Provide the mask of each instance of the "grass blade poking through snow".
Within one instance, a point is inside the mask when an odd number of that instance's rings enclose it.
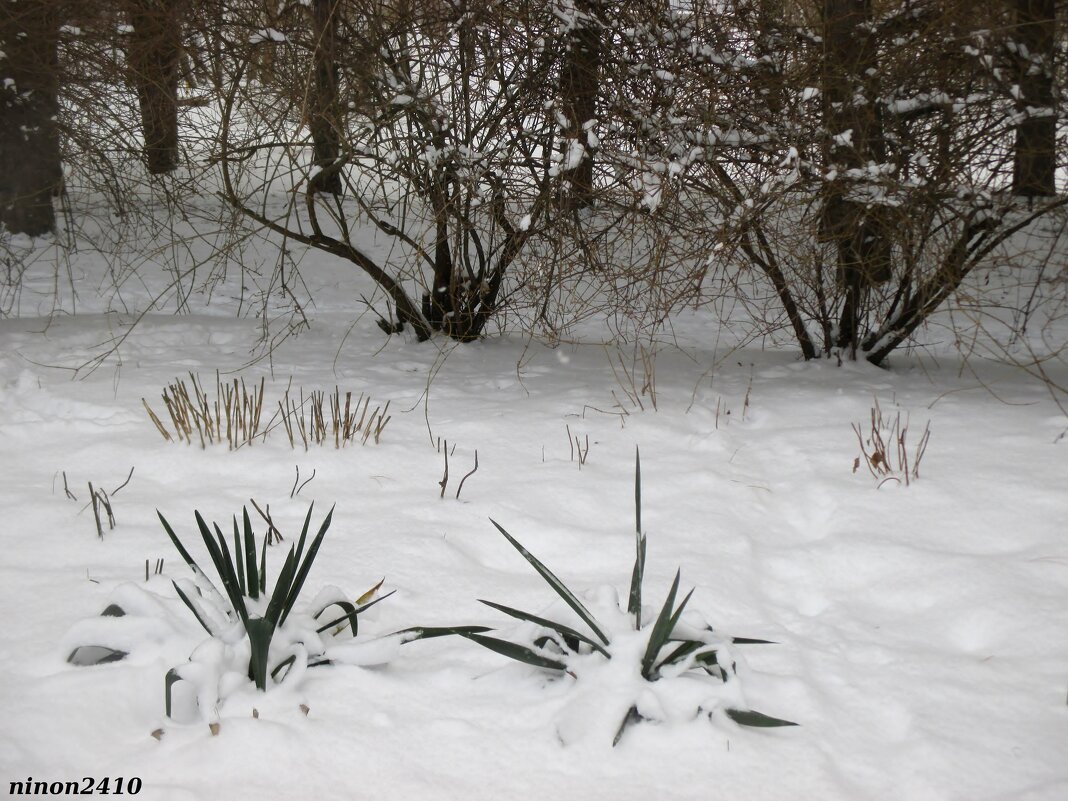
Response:
[[[243,508],[243,526],[247,583],[249,595],[254,599],[258,599],[260,591],[260,584],[259,573],[257,569],[257,559],[255,538],[247,508]]]
[[[640,453],[636,446],[635,483],[635,521],[636,555],[635,562],[632,573],[628,604],[628,613],[633,615],[635,630],[641,630],[642,587],[644,576],[646,553],[646,538],[642,531],[641,508],[641,488]]]
[[[246,623],[248,618],[247,611],[237,583],[232,561],[224,558],[223,553],[199,511],[194,512],[201,535],[233,611],[240,617],[242,623]],[[219,531],[219,539],[225,547],[225,541]]]
[[[565,671],[567,667],[566,663],[541,655],[530,648],[497,638],[476,633],[467,633],[461,635],[487,648],[510,658],[536,667],[560,671]]]
[[[671,638],[680,617],[689,600],[693,593],[692,589],[676,609],[674,605],[681,577],[681,568],[677,572],[667,598],[652,628],[647,646],[642,662],[641,673],[649,681],[655,681],[659,675],[656,669],[656,659],[662,648]]]
[[[236,570],[238,578],[240,590],[242,595],[252,595],[249,590],[246,584],[244,560],[245,548],[238,527],[236,516],[233,519],[233,531],[234,553],[236,557]]]
[[[612,742],[613,747],[617,746],[621,739],[627,727],[634,723],[640,722],[642,718],[636,706],[631,706],[621,722]]]
[[[555,591],[579,616],[590,628],[593,632],[604,645],[609,645],[609,640],[591,614],[569,589],[551,571],[516,540],[501,526],[495,520],[489,520],[498,530],[520,553],[524,557]]]
[[[165,531],[187,565],[194,569],[195,572],[202,573],[198,565],[181,542],[164,516],[157,509],[157,515]]]
[[[585,643],[609,659],[611,655],[603,646],[572,628],[554,621],[503,605],[480,599],[480,602],[517,619],[533,623],[554,630],[567,640],[572,640]]]
[[[293,581],[292,587],[282,609],[279,624],[284,623],[294,604],[303,586],[326,532],[331,524],[334,507],[332,507],[323,522],[304,559]],[[305,532],[301,535],[300,545],[304,545],[304,536],[307,530],[307,523],[305,523]],[[299,549],[295,560],[300,561]],[[311,508],[308,516],[310,520]]]
[[[401,643],[405,643],[448,636],[462,636],[466,637],[471,634],[479,634],[490,631],[490,627],[473,625],[475,626],[427,627],[420,626],[412,627],[394,632],[391,636],[401,637]]]
[[[727,709],[726,715],[740,725],[751,727],[766,728],[786,727],[800,725],[794,722],[772,717],[756,711],[749,710]]]
[[[196,605],[180,587],[176,582],[172,580],[172,584],[179,597],[190,610],[200,624],[210,636],[215,636],[216,632],[214,632]]]

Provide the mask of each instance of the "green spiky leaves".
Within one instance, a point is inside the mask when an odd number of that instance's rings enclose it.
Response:
[[[675,630],[683,611],[693,593],[692,589],[679,605],[675,607],[675,601],[681,577],[681,568],[676,574],[669,593],[651,630],[641,665],[642,676],[648,681],[654,681],[659,678],[659,669],[664,663],[656,661],[661,650],[673,637]]]
[[[634,559],[626,602],[609,593],[582,599],[496,520],[492,524],[567,607],[556,606],[569,622],[558,621],[552,613],[535,614],[487,599],[480,602],[501,614],[527,625],[523,637],[506,639],[484,626],[411,627],[386,635],[401,643],[456,635],[504,657],[535,669],[573,678],[586,688],[624,688],[627,712],[617,724],[612,720],[613,744],[620,742],[629,726],[651,717],[658,719],[655,706],[642,706],[643,696],[674,692],[674,680],[683,675],[727,683],[736,673],[726,645],[748,645],[768,642],[750,638],[721,638],[704,623],[683,620],[694,590],[681,594],[681,569],[677,570],[657,613],[643,607],[648,539],[643,529],[640,455],[636,449],[634,489]],[[268,592],[266,542],[258,544],[247,511],[234,518],[230,537],[195,513],[198,530],[213,566],[215,583],[210,580],[161,514],[160,523],[197,580],[173,583],[179,598],[211,637],[227,636],[238,622],[250,642],[248,675],[262,691],[271,677],[282,681],[297,659],[292,650],[272,656],[271,643],[278,629],[285,625],[302,591],[332,519],[332,509],[312,536],[310,508],[299,537],[286,554],[272,589]],[[376,597],[381,581],[354,602],[335,597],[311,613],[314,623],[308,630],[309,640],[325,633],[337,635],[347,628],[357,637],[359,615],[388,596]],[[791,726],[795,723],[749,709],[725,708],[719,702],[714,707],[739,726],[765,728]],[[304,654],[300,657],[307,666],[330,663],[331,652]],[[181,677],[176,669],[167,675],[167,706],[170,715],[171,689]],[[287,642],[296,642],[287,631]]]
[[[727,716],[740,725],[749,727],[764,728],[790,727],[800,725],[793,722],[769,716],[759,712],[751,710],[728,709],[726,712]]]
[[[228,616],[241,622],[251,646],[249,677],[260,691],[266,689],[268,677],[272,674],[268,664],[271,642],[277,629],[284,624],[299,597],[332,519],[333,509],[326,516],[309,545],[308,538],[313,506],[308,511],[298,543],[290,547],[269,598],[267,594],[266,540],[258,547],[247,509],[243,509],[240,527],[236,516],[233,520],[232,551],[218,524],[209,525],[198,511],[194,512],[199,532],[214,567],[229,607]],[[181,556],[212,594],[220,595],[215,586],[184,546],[166,519],[157,512],[164,529]],[[207,632],[214,637],[218,634],[198,600],[182,589],[177,582],[173,582],[177,594]],[[378,601],[373,601],[358,608],[346,602],[337,603],[346,614],[326,624],[319,632],[337,625],[349,624],[355,637],[357,614]],[[261,615],[249,610],[260,608],[266,599],[266,607]]]
[[[498,530],[519,552],[534,568],[557,594],[568,604],[589,627],[594,634],[604,645],[608,645],[609,640],[590,612],[564,584],[559,578],[514,538],[500,525],[491,519],[490,521]]]
[[[641,482],[640,453],[636,447],[635,484],[635,522],[636,556],[632,572],[628,604],[628,613],[634,617],[635,630],[640,630],[642,626],[641,616],[642,596],[647,545],[645,536],[642,530],[641,509]]]
[[[651,624],[643,624],[643,586],[646,566],[647,540],[642,528],[642,511],[640,454],[635,450],[635,552],[626,610],[635,630],[647,635],[639,666],[641,678],[650,683],[660,681],[665,675],[676,676],[693,669],[726,682],[734,672],[733,661],[720,664],[718,640],[709,629],[700,632],[681,625],[682,616],[693,594],[692,589],[678,601],[682,570],[677,571],[659,612]],[[614,657],[610,633],[587,607],[551,570],[496,521],[490,520],[498,532],[510,543],[585,625],[589,634],[555,620],[490,601],[481,602],[515,619],[532,624],[540,631],[529,644],[513,642],[481,632],[450,630],[496,653],[532,667],[577,676],[581,673],[581,660],[597,655],[610,660]],[[740,725],[754,727],[790,726],[796,724],[755,711],[731,708],[725,711],[729,718]],[[643,719],[632,705],[617,729],[613,744],[619,742],[628,726]],[[735,644],[751,644],[767,642],[748,638],[736,638],[729,641]]]

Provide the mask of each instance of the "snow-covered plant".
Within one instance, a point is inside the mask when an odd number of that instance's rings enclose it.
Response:
[[[493,524],[587,627],[588,633],[554,620],[483,599],[484,604],[528,624],[529,642],[519,643],[481,633],[457,632],[478,644],[517,661],[561,675],[605,685],[615,697],[601,700],[625,712],[616,729],[613,744],[618,743],[628,725],[643,720],[657,720],[672,717],[680,698],[691,707],[684,714],[714,713],[706,705],[710,699],[708,688],[691,682],[684,688],[659,692],[666,683],[679,684],[681,679],[712,679],[724,686],[737,672],[728,650],[730,644],[755,644],[769,641],[746,638],[723,638],[696,614],[683,615],[694,590],[677,602],[682,569],[676,575],[666,598],[654,619],[643,605],[643,586],[647,546],[641,523],[641,485],[640,458],[636,457],[635,484],[636,554],[625,612],[613,587],[590,595],[590,604],[600,612],[597,616],[548,568],[494,520]],[[741,725],[763,727],[793,726],[797,724],[738,706],[740,695],[720,697],[713,707],[726,706],[726,715]],[[603,710],[606,703],[595,704]]]
[[[170,670],[166,683],[166,704],[168,717],[172,711],[172,689],[177,681],[188,678],[196,685],[218,687],[221,674],[237,665],[260,692],[267,689],[269,680],[280,681],[294,671],[301,674],[306,667],[327,663],[327,641],[347,627],[354,637],[358,634],[358,615],[392,593],[369,600],[378,589],[377,585],[352,604],[340,591],[319,593],[308,612],[291,615],[332,519],[332,508],[309,545],[308,536],[313,506],[308,511],[298,543],[291,545],[271,593],[267,593],[266,537],[259,549],[247,510],[243,508],[243,526],[233,519],[233,553],[217,523],[210,528],[198,511],[195,516],[200,533],[222,585],[222,594],[192,557],[161,513],[159,519],[174,545],[194,574],[194,580],[180,579],[172,582],[178,595],[212,639],[196,650],[189,664]],[[332,606],[344,613],[323,623],[322,619]]]

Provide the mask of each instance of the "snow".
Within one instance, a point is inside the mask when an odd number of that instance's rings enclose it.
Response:
[[[1064,760],[1068,680],[1067,420],[1045,386],[1012,367],[974,357],[965,363],[949,348],[900,354],[886,371],[862,364],[800,363],[791,349],[711,349],[716,323],[703,312],[680,316],[655,365],[656,406],[640,384],[622,386],[596,330],[554,349],[512,334],[466,345],[383,336],[369,316],[353,321],[352,300],[371,290],[345,266],[315,252],[304,257],[303,274],[315,299],[311,330],[278,344],[270,359],[251,364],[263,321],[235,315],[237,291],[192,296],[183,315],[162,313],[149,301],[174,275],[145,263],[118,307],[97,293],[113,265],[83,249],[68,264],[79,294],[76,306],[56,280],[53,246],[40,241],[10,315],[0,320],[0,506],[3,510],[0,780],[141,777],[145,799],[526,798],[549,791],[560,799],[822,799],[829,801],[984,799],[1048,801],[1068,797],[1068,761]],[[296,670],[268,693],[255,693],[239,670],[242,642],[210,641],[174,592],[171,578],[192,578],[155,518],[159,508],[198,559],[205,559],[192,510],[224,524],[254,497],[291,541],[313,500],[318,515],[338,504],[306,588],[307,601],[335,586],[351,600],[381,579],[395,594],[360,616],[360,638],[327,646],[337,665]],[[546,584],[488,522],[492,516],[598,611],[627,588],[634,551],[634,447],[641,447],[647,602],[659,605],[679,567],[694,610],[721,635],[772,639],[773,645],[729,646],[739,672],[732,684],[648,684],[627,669],[643,640],[621,633],[612,644],[617,660],[593,660],[577,679],[553,679],[455,636],[408,643],[386,635],[412,626],[487,625],[509,636],[516,622],[478,603],[480,597],[536,613],[566,614]],[[361,391],[391,402],[392,420],[378,445],[293,449],[280,433],[236,450],[164,442],[143,411],[176,376],[215,373],[265,383],[268,404],[293,387]],[[930,420],[932,439],[912,486],[882,485],[852,463],[860,452],[851,424],[867,422],[876,399],[886,414],[901,411],[914,440]],[[164,675],[184,664],[203,698],[222,691],[210,718],[164,719]],[[745,729],[721,714],[729,701],[797,722],[791,729]],[[99,539],[87,501],[87,482],[110,491],[117,526]],[[90,642],[129,652],[124,660],[85,668],[66,663],[72,647]],[[633,726],[613,750],[610,725],[631,700],[654,722]],[[100,343],[128,333],[119,352],[93,370],[74,371],[99,354]],[[452,480],[442,499],[440,438],[449,442]],[[456,499],[453,488],[478,450],[479,466]],[[568,436],[589,436],[588,458],[580,465]],[[268,549],[272,581],[287,546]],[[164,573],[145,578],[145,563],[160,559]],[[294,494],[294,471],[315,478]],[[114,602],[127,616],[99,617]]]
[[[852,140],[853,130],[849,129],[839,134],[834,135],[833,139],[836,145],[843,146],[852,146]]]
[[[562,147],[562,152],[554,155],[554,162],[549,174],[555,176],[576,169],[586,156],[586,149],[580,140],[576,138],[566,138]]]
[[[288,37],[283,33],[274,28],[268,27],[260,29],[249,35],[248,40],[248,44],[256,44],[265,42],[284,43],[288,42]]]

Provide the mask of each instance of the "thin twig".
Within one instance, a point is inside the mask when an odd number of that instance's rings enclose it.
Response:
[[[267,512],[263,511],[254,499],[250,498],[251,503],[255,509],[265,521],[268,525],[268,530],[267,534],[268,540],[268,544],[271,544],[271,538],[272,532],[277,539],[277,542],[283,542],[284,538],[279,530],[275,526],[269,514],[269,503],[267,506]]]
[[[96,526],[98,533],[98,537],[102,540],[104,535],[101,522],[99,510],[99,504],[97,496],[92,484],[91,481],[87,483],[91,499],[91,505],[93,510]]]
[[[919,466],[927,447],[930,437],[930,421],[928,421],[923,434],[918,445],[915,457],[913,463],[913,478],[919,478]]]
[[[291,494],[291,498],[297,496],[302,491],[304,487],[314,479],[316,475],[316,469],[313,468],[313,472],[311,476],[306,480],[298,486],[294,485],[296,490]],[[299,467],[297,473],[298,481],[299,479]]]
[[[385,405],[378,417],[378,423],[376,423],[374,435],[375,444],[379,444],[381,435],[391,418],[387,413],[391,402],[388,399]]]
[[[439,485],[441,487],[440,498],[444,498],[444,494],[448,481],[449,474],[448,455],[449,457],[447,440],[445,440],[444,465],[444,473]]]
[[[102,505],[106,512],[109,526],[109,530],[113,530],[116,524],[111,503],[107,493],[102,488],[97,492]]]
[[[76,497],[69,489],[67,481],[67,477],[65,471],[62,473],[64,485],[64,490],[67,498],[72,500],[77,501]]]
[[[135,467],[131,467],[131,469],[125,481],[111,492],[111,495],[117,494],[117,492],[125,487],[130,481],[134,472]]]
[[[479,466],[477,448],[474,453],[474,468],[462,478],[456,492],[456,499],[459,499],[462,488],[467,478],[475,473]]]

